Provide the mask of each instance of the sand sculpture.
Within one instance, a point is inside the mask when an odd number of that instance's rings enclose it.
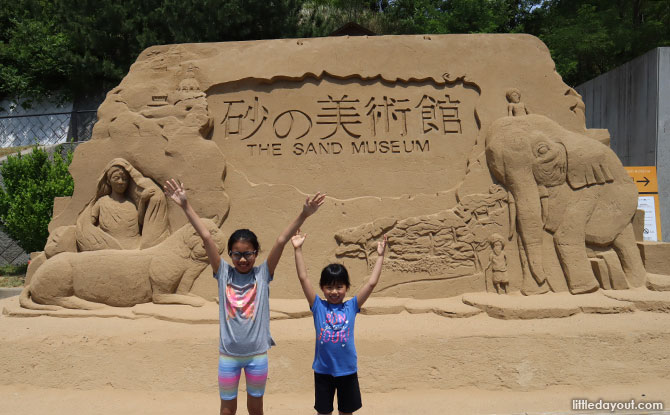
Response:
[[[201,307],[206,301],[200,297],[189,293],[194,281],[207,266],[208,260],[199,236],[191,225],[186,225],[160,243],[148,249],[127,251],[116,249],[106,249],[79,253],[67,252],[55,256],[44,263],[35,273],[21,294],[20,303],[24,308],[54,310],[62,307],[76,309],[95,309],[105,306],[128,307],[147,302],[159,304],[182,304]],[[219,245],[224,248],[226,240],[214,222],[205,219],[206,225]]]
[[[519,90],[515,88],[513,88],[507,91],[506,96],[508,103],[508,116],[521,116],[529,114],[529,112],[525,105],[521,100],[521,94]]]
[[[507,187],[513,196],[516,213],[510,216],[517,219],[517,226],[510,226],[511,230],[518,228],[531,273],[539,285],[547,281],[543,271],[542,232],[546,230],[552,234],[559,260],[571,292],[577,294],[598,290],[601,284],[594,275],[587,255],[586,242],[600,247],[612,246],[620,259],[626,280],[612,281],[617,288],[639,287],[644,285],[646,274],[634,236],[632,222],[637,206],[637,188],[612,150],[597,141],[567,130],[542,115],[529,115],[524,117],[501,118],[493,123],[487,137],[486,154],[489,167],[497,179]],[[616,278],[613,272],[609,278]]]
[[[123,305],[161,299],[154,294],[189,293],[211,300],[217,293],[211,271],[192,261],[183,272],[182,284],[175,279],[155,293],[147,288],[157,275],[148,270],[132,278],[122,274],[132,260],[143,261],[154,252],[185,252],[177,233],[186,220],[156,189],[171,176],[184,181],[194,208],[227,235],[241,226],[256,230],[262,246],[270,246],[292,208],[309,194],[325,190],[330,197],[318,219],[304,230],[311,238],[307,268],[319,269],[330,261],[339,261],[361,279],[352,281],[353,290],[363,283],[374,261],[374,242],[385,232],[390,240],[383,278],[376,290],[376,296],[440,298],[475,292],[540,294],[551,290],[575,293],[644,286],[648,278],[631,229],[637,195],[614,153],[604,145],[609,137],[606,131],[585,129],[582,97],[560,80],[546,47],[535,37],[524,35],[433,35],[305,39],[157,46],[145,50],[118,87],[109,92],[99,110],[92,140],[77,147],[71,169],[76,184],[73,197],[57,201],[46,250],[30,265],[29,287],[33,302],[75,307],[98,304]],[[279,264],[273,286],[273,298],[302,298],[290,257]],[[122,299],[125,288],[104,296],[98,288],[111,280],[143,284],[139,294]],[[88,261],[100,262],[109,256],[111,265],[95,275],[73,270]],[[53,295],[48,286],[61,278],[68,281],[63,291]],[[111,226],[106,218],[108,211],[119,216]],[[113,184],[119,177],[127,180],[127,186]],[[662,278],[654,288],[668,287]],[[73,271],[56,271],[71,265]]]
[[[507,293],[507,287],[509,283],[509,279],[507,275],[507,258],[504,252],[505,238],[498,234],[493,234],[490,238],[491,253],[489,255],[489,264],[487,268],[491,270],[491,282],[498,294],[501,290],[505,293]]]
[[[77,218],[76,238],[79,251],[90,251],[106,249],[140,249],[154,246],[166,238],[169,233],[167,217],[167,200],[162,191],[151,179],[146,178],[126,160],[119,158],[111,161],[105,168],[99,180],[96,195]]]

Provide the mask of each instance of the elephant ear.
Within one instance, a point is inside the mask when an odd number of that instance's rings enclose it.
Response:
[[[566,149],[567,161],[567,181],[571,188],[576,189],[595,184],[603,184],[614,181],[614,177],[608,165],[607,147],[593,139],[573,133],[570,133],[561,138],[561,142]]]

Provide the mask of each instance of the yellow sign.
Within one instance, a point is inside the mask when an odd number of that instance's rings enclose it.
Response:
[[[658,195],[658,184],[656,170],[656,166],[625,166],[625,168],[636,184],[639,195],[638,200],[638,210],[645,210],[644,231],[644,240],[653,241],[661,241],[661,230],[660,209]]]
[[[658,194],[658,186],[657,175],[655,166],[626,166],[625,168],[630,176],[632,177],[636,184],[639,194]]]

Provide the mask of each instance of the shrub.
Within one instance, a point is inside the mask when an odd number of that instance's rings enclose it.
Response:
[[[51,158],[46,150],[34,146],[32,153],[22,155],[8,156],[7,160],[0,166],[0,172],[4,185],[0,190],[0,219],[7,233],[11,237],[27,252],[39,251],[43,249],[48,236],[48,225],[52,217],[54,197],[65,196],[71,196],[74,188],[73,180],[68,171],[68,167],[72,159],[72,154],[70,150],[64,158],[62,154],[62,149],[59,145]]]

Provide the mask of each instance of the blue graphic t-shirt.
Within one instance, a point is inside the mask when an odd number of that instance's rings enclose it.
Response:
[[[315,356],[312,368],[316,373],[334,376],[343,376],[352,374],[357,372],[357,355],[354,340],[354,327],[356,315],[360,310],[358,306],[357,296],[340,304],[332,304],[316,296],[311,310],[313,314],[316,335]]]

